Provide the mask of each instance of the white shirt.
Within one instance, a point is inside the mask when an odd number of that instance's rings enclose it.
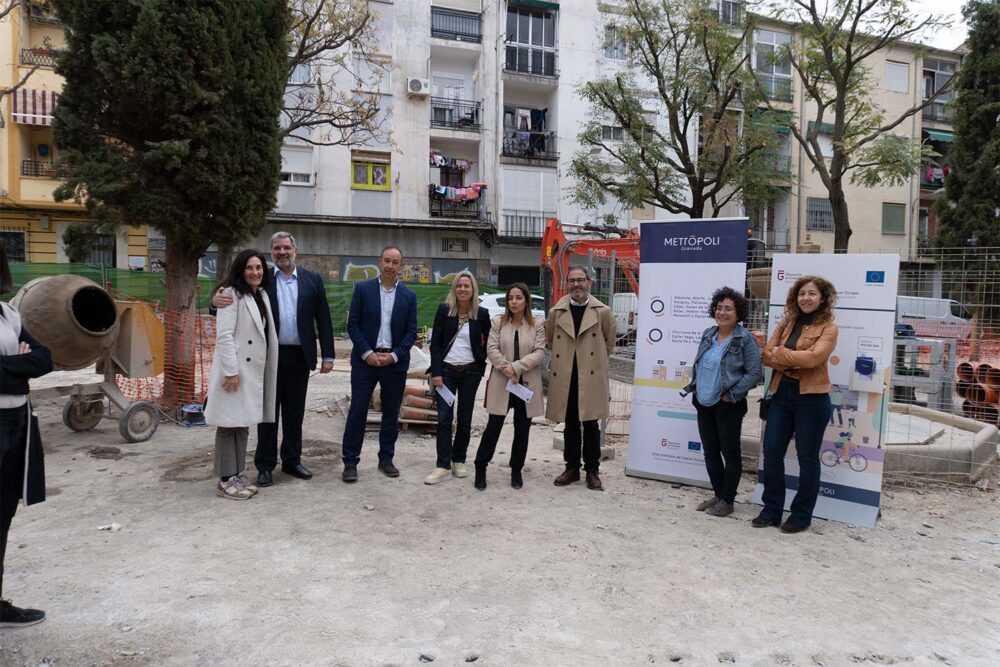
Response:
[[[471,345],[470,332],[469,324],[467,322],[460,325],[458,333],[449,351],[444,360],[445,364],[460,365],[474,363],[475,359]]]
[[[396,290],[399,282],[398,278],[391,288],[387,289],[379,279],[381,314],[379,330],[375,347],[388,349],[392,349],[391,318],[395,302]],[[362,359],[366,359],[372,352],[370,351],[362,355]],[[398,362],[397,354],[391,353],[394,362]]]
[[[11,306],[4,304],[0,306],[1,315],[0,320],[0,355],[17,355],[18,353],[21,324],[19,313]],[[26,395],[8,394],[0,394],[0,408],[10,408],[19,407],[25,404],[27,399]]]
[[[276,294],[278,302],[278,317],[279,321],[278,336],[278,345],[300,345],[300,341],[297,326],[297,312],[298,290],[297,268],[293,270],[292,275],[287,278],[281,268],[275,267],[274,272]]]

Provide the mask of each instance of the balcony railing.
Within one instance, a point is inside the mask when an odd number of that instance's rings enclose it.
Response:
[[[55,57],[61,51],[48,48],[26,48],[21,50],[20,59],[22,65],[36,65],[46,67],[55,67]]]
[[[432,7],[431,12],[431,31],[432,37],[461,41],[476,42],[481,42],[481,25],[480,16],[476,14]]]
[[[534,132],[505,129],[504,134],[502,156],[544,160],[557,160],[559,156],[557,148],[557,135],[553,132]]]
[[[951,109],[947,107],[945,101],[935,101],[922,110],[922,116],[924,120],[951,122],[954,120],[954,113]]]
[[[482,193],[477,199],[466,201],[453,201],[436,193],[436,186],[432,184],[429,189],[429,208],[431,217],[459,218],[470,219],[484,219],[486,215],[486,207],[484,203]]]
[[[556,217],[556,212],[503,209],[501,217],[501,224],[498,230],[498,236],[503,239],[518,240],[534,240],[542,238],[545,227],[546,219]]]
[[[21,175],[31,177],[41,177],[56,178],[56,171],[54,166],[54,162],[50,161],[22,160],[21,167]]]
[[[790,234],[789,230],[776,230],[770,229],[765,232],[764,237],[764,241],[768,250],[776,251],[786,250],[790,249],[790,243],[789,238]]]
[[[506,71],[549,77],[558,77],[559,75],[556,65],[556,50],[546,49],[517,44],[507,44],[506,51],[505,67]]]
[[[780,101],[792,101],[792,85],[791,78],[764,74],[758,74],[758,79],[764,92],[768,99]]]
[[[790,175],[791,171],[791,156],[787,155],[767,153],[762,153],[756,158],[759,160],[758,167],[763,172],[774,174]]]
[[[431,127],[438,127],[473,132],[481,132],[481,111],[479,102],[466,101],[435,97],[431,97]]]

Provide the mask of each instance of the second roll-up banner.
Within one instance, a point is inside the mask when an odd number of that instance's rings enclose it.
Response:
[[[705,486],[709,485],[691,396],[681,397],[680,392],[690,379],[689,366],[693,362],[704,329],[714,324],[709,308],[713,291],[726,285],[742,293],[745,288],[748,220],[744,219],[707,219],[675,222],[650,222],[642,224],[640,246],[641,274],[629,447],[626,465],[626,475]]]

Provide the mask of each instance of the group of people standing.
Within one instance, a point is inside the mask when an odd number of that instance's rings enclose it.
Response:
[[[608,360],[614,345],[615,324],[609,307],[590,295],[591,279],[587,268],[575,265],[568,273],[569,294],[556,304],[545,322],[532,316],[530,289],[520,282],[507,289],[504,313],[492,319],[479,304],[476,276],[465,270],[454,279],[445,302],[438,307],[431,335],[430,386],[445,388],[455,399],[438,398],[437,460],[435,469],[424,479],[428,485],[468,476],[466,462],[477,390],[489,364],[485,404],[489,418],[475,457],[475,488],[486,489],[486,470],[493,458],[507,413],[514,411],[514,434],[510,460],[512,488],[521,489],[532,417],[542,416],[565,424],[564,447],[565,470],[553,481],[560,487],[581,480],[580,467],[585,469],[587,488],[601,490],[599,421],[609,413]],[[273,269],[268,269],[262,255],[253,249],[238,253],[211,299],[217,314],[217,341],[205,407],[206,422],[217,427],[214,469],[219,497],[246,501],[271,484],[278,461],[277,420],[282,420],[281,471],[303,480],[313,476],[301,461],[302,426],[308,377],[317,368],[317,341],[322,355],[321,373],[331,370],[334,358],[332,325],[320,276],[295,265],[295,239],[285,231],[271,236]],[[378,470],[390,478],[400,474],[393,460],[411,347],[416,342],[417,295],[398,280],[404,257],[399,247],[387,246],[379,255],[379,277],[355,285],[346,325],[353,345],[351,356],[351,400],[342,442],[343,482],[356,483],[369,406],[376,387],[380,390],[381,422],[379,431]],[[250,426],[258,429],[257,480],[251,483],[243,471]],[[547,347],[551,352],[549,402],[545,408],[541,368]]]

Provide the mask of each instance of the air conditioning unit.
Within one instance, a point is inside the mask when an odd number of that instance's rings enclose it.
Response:
[[[431,91],[431,85],[429,79],[416,78],[412,77],[407,79],[407,91],[410,97],[416,96],[423,97],[429,96]]]

